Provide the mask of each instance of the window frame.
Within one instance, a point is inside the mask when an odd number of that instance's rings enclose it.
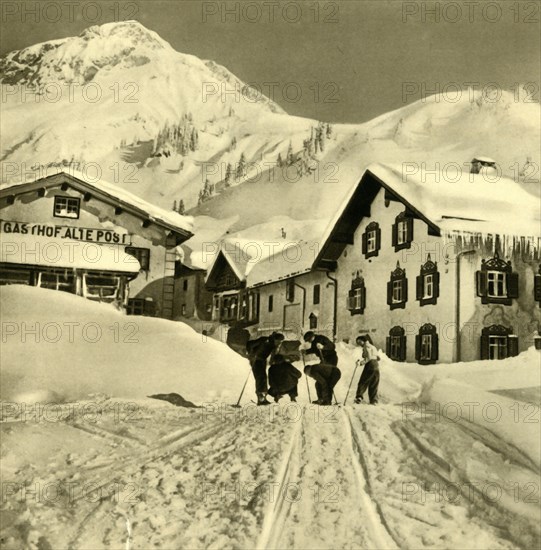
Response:
[[[80,197],[75,197],[64,195],[55,195],[53,203],[53,217],[67,219],[79,219],[80,215],[81,199]],[[57,202],[61,200],[66,200],[66,212],[68,208],[69,201],[75,201],[77,205],[76,210],[76,216],[64,215],[57,213]]]
[[[141,271],[150,271],[150,264],[151,250],[148,248],[132,246],[126,246],[124,250],[126,254],[128,254],[136,258],[139,262]],[[142,262],[142,256],[146,256],[146,261]]]
[[[316,283],[313,287],[312,297],[312,301],[313,305],[319,305],[321,301],[321,285]]]
[[[352,281],[350,289],[348,293],[348,298],[347,307],[351,315],[363,314],[366,308],[366,288],[364,278],[358,274]]]
[[[432,262],[429,254],[425,263],[421,266],[419,275],[416,279],[416,299],[420,302],[420,306],[431,305],[436,305],[439,297],[440,276],[437,265],[437,262]],[[432,293],[428,296],[427,291],[428,284],[431,286]],[[427,283],[430,276],[431,282]]]
[[[515,356],[519,354],[519,345],[518,336],[514,334],[512,328],[501,325],[491,325],[482,329],[480,340],[480,354],[481,360],[498,360],[507,359]],[[494,347],[498,350],[505,348],[505,355],[501,357],[495,357],[493,353]],[[497,342],[501,342],[505,340],[505,346],[501,346]]]
[[[389,333],[386,339],[386,353],[391,360],[398,362],[406,362],[407,346],[407,339],[403,327],[395,326],[390,329]]]
[[[395,270],[391,272],[390,278],[387,284],[387,303],[391,310],[398,309],[405,309],[408,298],[408,281],[405,269],[401,269],[398,262]],[[400,287],[400,292],[401,300],[395,300],[395,289]]]
[[[373,221],[367,225],[362,235],[362,253],[365,258],[377,257],[381,248],[381,230],[377,222]],[[373,242],[373,248],[369,248],[369,244]]]
[[[423,365],[434,364],[438,361],[439,355],[439,337],[436,325],[426,323],[421,326],[418,333],[415,338],[415,357],[418,363]],[[428,343],[429,353],[426,355],[427,341]]]
[[[405,210],[397,215],[392,226],[392,242],[395,252],[405,249],[410,249],[414,236],[414,217]],[[400,237],[402,236],[403,236],[403,241]],[[403,226],[403,231],[400,230]]]
[[[481,299],[481,304],[491,304],[512,305],[514,299],[518,299],[519,295],[519,273],[513,271],[511,261],[506,261],[500,258],[498,252],[493,257],[487,260],[483,259],[481,263],[481,268],[475,273],[476,293]],[[499,273],[504,279],[503,287],[504,295],[495,295],[489,294],[489,274]]]

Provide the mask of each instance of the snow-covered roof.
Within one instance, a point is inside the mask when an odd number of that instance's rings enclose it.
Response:
[[[312,241],[311,242],[303,241],[297,243],[293,243],[270,256],[256,263],[252,268],[248,274],[246,280],[248,287],[257,287],[304,274],[311,271],[319,251],[319,243]]]
[[[414,175],[408,175],[401,165],[393,165],[371,164],[367,170],[401,198],[442,230],[471,232],[485,234],[491,233],[504,235],[541,237],[541,204],[539,198],[529,193],[518,183],[509,178],[500,177],[496,174],[473,174],[461,171],[434,172],[419,170]]]
[[[188,236],[192,235],[193,221],[191,217],[181,215],[173,211],[168,211],[150,203],[128,191],[102,179],[98,180],[90,179],[84,173],[70,168],[69,173],[61,170],[40,179],[15,183],[3,187],[0,191],[0,196],[22,193],[29,187],[55,185],[65,180],[69,183],[82,186],[101,195],[114,200],[115,202],[129,207],[140,215],[144,216],[156,223]]]
[[[69,240],[54,241],[13,233],[1,235],[0,262],[10,264],[40,266],[52,268],[81,269],[93,271],[107,271],[136,274],[140,271],[141,266],[136,258],[124,252],[121,247],[108,244],[89,243]]]

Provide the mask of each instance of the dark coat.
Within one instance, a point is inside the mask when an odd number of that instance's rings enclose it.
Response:
[[[275,343],[271,338],[263,336],[255,340],[250,340],[247,344],[246,348],[251,361],[266,361],[273,351],[275,347]]]
[[[298,380],[302,375],[300,371],[294,367],[291,363],[285,361],[281,363],[271,365],[268,375],[269,379],[269,386],[279,393],[286,393],[298,384]]]
[[[335,349],[335,345],[330,339],[323,335],[315,335],[315,336],[307,353],[315,355],[320,358],[321,362],[330,365],[337,365],[338,361],[338,357]],[[318,349],[318,344],[322,345],[323,349]]]

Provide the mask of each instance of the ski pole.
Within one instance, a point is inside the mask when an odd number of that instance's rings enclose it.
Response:
[[[359,365],[359,363],[360,362],[356,361],[354,372],[353,374],[349,385],[348,388],[344,402],[344,406],[345,405],[350,391],[351,386],[355,377],[356,371]]]
[[[240,395],[236,404],[232,406],[239,408],[240,406],[240,402],[246,387],[246,386],[251,374],[253,373],[249,372],[241,391]]]
[[[308,376],[304,372],[306,382],[309,401],[311,404],[311,398],[309,384],[308,380]],[[301,355],[303,363],[303,373],[306,366],[304,355],[304,352],[303,354],[301,349]]]

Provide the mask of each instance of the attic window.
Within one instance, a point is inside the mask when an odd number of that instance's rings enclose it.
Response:
[[[440,278],[436,263],[431,261],[429,254],[426,263],[420,268],[420,274],[416,279],[416,299],[420,302],[420,306],[431,304],[436,304],[439,296],[439,282]]]
[[[366,258],[378,256],[379,251],[381,247],[381,230],[377,222],[371,222],[366,228],[366,229],[362,236],[362,252]]]
[[[410,248],[413,240],[413,218],[406,215],[406,210],[396,217],[394,225],[392,227],[392,244],[395,250],[395,251]]]
[[[391,310],[399,308],[404,309],[408,298],[408,283],[405,269],[401,269],[397,261],[397,267],[391,274],[389,282],[387,284],[387,303],[390,307]]]
[[[499,258],[498,253],[491,259],[482,261],[481,270],[476,273],[477,296],[481,297],[483,304],[495,303],[505,305],[511,305],[513,298],[518,298],[518,273],[514,273],[512,270],[511,262],[507,262]]]
[[[77,219],[79,218],[80,204],[80,199],[75,197],[55,196],[54,199],[54,211],[53,213],[54,217],[70,218]]]

